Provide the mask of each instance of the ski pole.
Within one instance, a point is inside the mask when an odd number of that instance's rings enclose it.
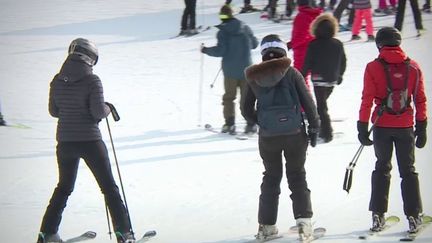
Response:
[[[202,120],[202,104],[203,88],[204,70],[204,53],[201,51],[204,46],[204,43],[201,43],[200,48],[201,55],[200,58],[200,69],[199,86],[199,90],[198,112],[198,126],[201,126]]]
[[[352,184],[353,173],[354,167],[355,167],[357,162],[364,147],[362,143],[356,152],[353,158],[346,169],[343,186],[343,188],[348,194]],[[368,131],[368,135],[372,132],[375,125],[378,120],[382,115],[384,110],[384,106],[380,107],[377,113],[377,116],[374,121],[371,127]]]
[[[109,215],[108,207],[106,202],[105,200],[105,205],[106,215],[108,228],[108,232],[110,240],[112,240],[112,235],[111,226],[110,222]]]
[[[130,230],[133,236],[134,232],[132,226],[126,197],[122,179],[119,166],[118,161],[116,154],[116,150],[115,149],[111,131],[108,119],[108,117],[107,116],[106,120],[108,131],[112,148],[116,166],[117,171],[120,183],[120,185],[123,197],[128,220],[130,225]],[[116,119],[119,118],[118,114],[113,105],[112,107],[110,107],[114,118]]]
[[[210,88],[213,88],[216,81],[222,69],[222,68],[221,66],[217,73],[213,81],[210,86]]]

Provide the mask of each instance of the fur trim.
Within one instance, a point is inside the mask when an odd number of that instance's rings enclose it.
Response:
[[[291,64],[291,60],[286,57],[282,57],[284,58],[279,58],[273,59],[266,61],[264,61],[259,64],[252,65],[245,69],[245,75],[248,82],[252,84],[254,83],[262,87],[270,87],[275,85],[279,82],[289,69]]]
[[[311,24],[310,27],[310,32],[312,36],[316,37],[317,28],[319,24],[323,21],[330,21],[331,25],[334,29],[334,33],[332,35],[333,38],[337,32],[338,34],[339,28],[339,24],[337,20],[332,14],[328,13],[322,13],[316,18],[314,20]]]

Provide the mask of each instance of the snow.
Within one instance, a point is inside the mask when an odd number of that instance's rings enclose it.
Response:
[[[220,59],[202,55],[199,51],[200,44],[211,45],[216,43],[216,28],[190,38],[170,38],[178,33],[180,20],[184,5],[184,1],[95,0],[91,1],[73,0],[1,0],[0,16],[0,94],[2,111],[8,123],[28,125],[30,129],[0,127],[0,224],[1,242],[35,242],[43,214],[57,181],[57,170],[55,152],[55,134],[56,120],[49,116],[47,109],[49,83],[60,67],[66,56],[67,47],[73,38],[84,37],[92,40],[99,46],[100,58],[94,72],[102,78],[106,100],[115,105],[121,117],[119,123],[109,119],[134,230],[138,236],[151,229],[157,230],[158,234],[151,242],[239,242],[256,234],[258,198],[263,168],[258,152],[257,137],[244,141],[208,132],[202,128],[206,122],[218,128],[223,123],[221,102],[222,90],[222,74],[217,78],[214,89],[210,87],[220,67]],[[343,122],[334,123],[335,131],[345,134],[330,143],[307,149],[307,179],[311,190],[315,225],[326,227],[328,231],[322,242],[355,242],[357,234],[369,228],[371,219],[368,209],[370,190],[370,176],[375,159],[372,147],[365,148],[354,171],[353,187],[348,195],[341,189],[345,170],[358,147],[356,126],[362,86],[363,71],[367,62],[376,57],[378,53],[374,43],[345,45],[349,62],[343,83],[335,89],[330,99],[330,113],[333,118],[344,118]],[[81,163],[75,189],[64,212],[60,232],[64,239],[90,229],[99,234],[94,242],[110,242],[103,198],[94,179],[85,164]],[[420,39],[416,38],[411,10],[407,5],[402,45],[411,58],[419,62],[423,69],[427,94],[432,94],[430,55],[431,32],[425,32]],[[370,242],[396,242],[408,226],[403,214],[397,166],[393,160],[394,167],[390,195],[389,215],[398,215],[403,220],[383,236],[371,239]],[[416,165],[419,172],[424,211],[431,214],[432,196],[430,186],[432,182],[430,157],[432,146],[430,141],[423,150],[416,149]],[[249,24],[258,38],[276,32],[286,40],[290,39],[291,25],[270,23],[260,19],[259,12],[237,16]],[[197,5],[197,23],[205,26],[218,24],[217,12],[223,0],[200,0]],[[287,231],[294,223],[286,180],[282,181],[278,225],[280,231]],[[116,172],[106,121],[101,121],[100,127],[109,150],[114,172]],[[393,25],[393,17],[374,18],[376,26]],[[432,229],[427,229],[417,241],[432,242]],[[426,29],[432,29],[432,14],[423,14],[423,23]],[[259,49],[253,51],[254,63],[260,62]],[[337,36],[342,40],[349,40],[350,33],[344,32]],[[245,123],[239,115],[237,121],[239,130]],[[242,0],[234,0],[233,4],[238,9],[242,4]],[[253,4],[263,6],[266,0],[256,0]],[[202,102],[198,99],[202,86]]]

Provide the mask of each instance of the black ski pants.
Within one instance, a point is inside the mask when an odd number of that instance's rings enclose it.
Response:
[[[328,113],[328,108],[327,101],[330,96],[332,92],[334,87],[333,87],[314,86],[314,92],[317,104],[317,110],[321,120],[320,131],[319,136],[325,139],[331,139],[333,136],[333,129],[332,129],[330,116]]]
[[[196,28],[196,0],[185,0],[185,5],[186,5],[182,16],[181,25],[181,30],[194,29]]]
[[[397,163],[401,180],[401,190],[404,207],[404,212],[406,216],[416,216],[422,212],[422,205],[419,186],[418,175],[415,170],[414,161],[415,163],[415,153],[414,133],[412,128],[390,128],[374,127],[373,136],[375,155],[377,159],[374,170],[372,174],[372,186],[369,210],[373,212],[383,213],[387,212],[388,206],[388,196],[389,192],[392,166],[391,161],[393,150],[395,148]]]
[[[339,24],[340,24],[340,22],[343,12],[347,9],[350,2],[350,0],[341,0],[337,6],[333,13],[334,17],[337,19]],[[354,18],[355,13],[354,9],[351,8],[349,13],[348,22],[349,25],[352,25]]]
[[[398,3],[397,11],[395,21],[394,27],[400,31],[402,31],[403,24],[405,12],[406,0],[399,0]],[[415,24],[416,29],[419,30],[423,29],[421,14],[419,7],[418,0],[409,0],[413,14],[414,18]]]
[[[73,142],[59,142],[57,146],[57,158],[59,174],[59,180],[57,186],[54,191],[42,221],[41,232],[52,234],[57,233],[61,220],[63,211],[66,206],[67,201],[73,190],[75,184],[80,158],[84,160],[94,176],[104,196],[113,222],[114,230],[122,233],[129,232],[131,227],[128,216],[117,186],[113,177],[107,149],[103,141],[97,141]]]
[[[261,194],[259,198],[259,205],[258,220],[259,224],[274,225],[277,219],[280,190],[280,185],[283,175],[283,168],[282,153],[285,158],[285,171],[288,182],[288,186],[292,193],[290,196],[292,200],[293,213],[295,218],[311,218],[313,214],[311,205],[310,192],[307,185],[305,168],[306,152],[308,144],[307,134],[304,131],[299,134],[293,135],[287,135],[271,137],[259,137],[259,150],[265,169],[263,176],[261,187]]]

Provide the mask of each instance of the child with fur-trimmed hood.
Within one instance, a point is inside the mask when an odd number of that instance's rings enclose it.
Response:
[[[344,50],[343,43],[334,37],[338,30],[338,24],[337,19],[330,14],[326,13],[316,18],[311,25],[310,32],[316,38],[311,41],[308,47],[303,67],[301,71],[304,77],[310,72],[317,104],[317,107],[321,122],[321,127],[319,135],[325,142],[330,142],[333,138],[333,130],[331,124],[331,120],[328,111],[327,100],[330,96],[335,85],[341,84],[343,75],[346,68],[346,56]]]

